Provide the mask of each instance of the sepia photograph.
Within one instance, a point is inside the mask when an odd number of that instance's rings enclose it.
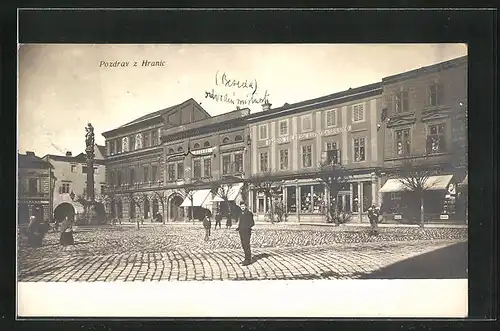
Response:
[[[126,316],[135,304],[145,309],[133,313],[151,316],[215,316],[241,316],[238,307],[255,316],[377,316],[365,309],[378,303],[373,299],[363,299],[364,293],[374,293],[379,299],[386,295],[378,284],[400,284],[395,291],[418,299],[394,301],[379,309],[403,309],[402,316],[411,315],[412,309],[423,307],[437,316],[466,316],[468,265],[468,167],[467,104],[468,61],[466,44],[446,43],[438,44],[18,44],[17,229],[18,316],[92,316],[96,313]],[[339,307],[301,309],[302,304],[322,294],[350,299],[336,303]],[[434,292],[439,287],[442,301],[419,302],[419,293]],[[234,294],[254,309],[251,313],[232,298]],[[456,312],[443,311],[448,302]],[[144,302],[148,296],[154,297],[150,307]],[[303,294],[290,294],[294,285]],[[276,296],[287,304],[275,305]],[[111,310],[104,313],[99,301]]]

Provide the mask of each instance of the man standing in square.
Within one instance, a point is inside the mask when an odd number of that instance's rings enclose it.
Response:
[[[236,231],[238,231],[240,236],[242,247],[244,251],[245,258],[241,265],[246,266],[251,263],[251,256],[250,241],[252,228],[254,225],[253,213],[248,210],[246,204],[243,202],[240,203],[241,213],[239,219],[238,226]]]

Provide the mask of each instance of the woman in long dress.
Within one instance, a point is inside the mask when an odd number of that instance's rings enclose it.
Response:
[[[73,245],[74,243],[73,231],[72,226],[72,222],[67,215],[61,225],[60,243],[62,246]]]

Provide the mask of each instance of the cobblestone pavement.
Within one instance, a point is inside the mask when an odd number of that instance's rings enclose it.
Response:
[[[125,226],[112,228],[82,229],[75,231],[76,245],[64,248],[57,245],[57,234],[49,234],[41,248],[27,248],[20,239],[18,274],[19,281],[55,281],[59,282],[78,281],[151,281],[168,280],[172,281],[193,280],[325,279],[344,279],[361,278],[388,265],[467,240],[466,231],[445,229],[437,231],[423,229],[402,230],[384,229],[379,236],[368,236],[367,231],[358,229],[321,228],[289,230],[285,229],[256,228],[252,236],[253,263],[246,267],[239,264],[243,257],[237,233],[233,230],[214,230],[209,242],[203,242],[203,229],[195,227],[156,226],[139,230]]]

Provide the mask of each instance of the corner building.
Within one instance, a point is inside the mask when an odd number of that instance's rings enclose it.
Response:
[[[424,197],[424,209],[425,217],[428,222],[444,219],[465,219],[467,193],[463,194],[458,189],[462,183],[466,185],[467,167],[467,78],[468,65],[467,56],[387,77],[382,79],[385,120],[383,124],[384,165],[383,186],[380,191],[383,196],[383,210],[388,220],[405,221],[419,213],[409,193],[402,191],[398,175],[401,166],[408,161],[416,168],[426,169],[435,168],[435,174],[428,179],[432,182]],[[450,203],[452,210],[451,215],[442,217],[445,205]]]
[[[333,94],[323,97],[293,104],[287,104],[278,108],[270,109],[270,105],[265,105],[264,111],[250,115],[248,119],[251,142],[251,176],[267,173],[276,182],[282,181],[283,190],[281,198],[286,208],[289,222],[324,222],[325,217],[321,209],[321,203],[336,203],[341,210],[352,213],[352,222],[368,222],[367,211],[372,202],[377,203],[380,198],[378,193],[381,183],[378,174],[383,161],[381,140],[382,132],[379,128],[382,100],[382,90],[380,82]],[[336,197],[330,197],[325,186],[317,177],[321,162],[327,158],[332,156],[343,166],[349,170],[351,175],[349,181]],[[259,219],[264,219],[269,207],[269,203],[262,192],[255,189],[249,191],[249,203],[251,209]]]
[[[158,212],[163,214],[164,218],[168,213],[166,199],[169,193],[165,185],[167,181],[165,165],[164,150],[161,139],[162,131],[179,127],[211,117],[196,101],[190,99],[182,103],[146,115],[117,128],[103,133],[106,140],[106,179],[107,185],[105,195],[107,210],[111,217],[115,217],[125,220],[134,220],[139,217],[150,221]]]

